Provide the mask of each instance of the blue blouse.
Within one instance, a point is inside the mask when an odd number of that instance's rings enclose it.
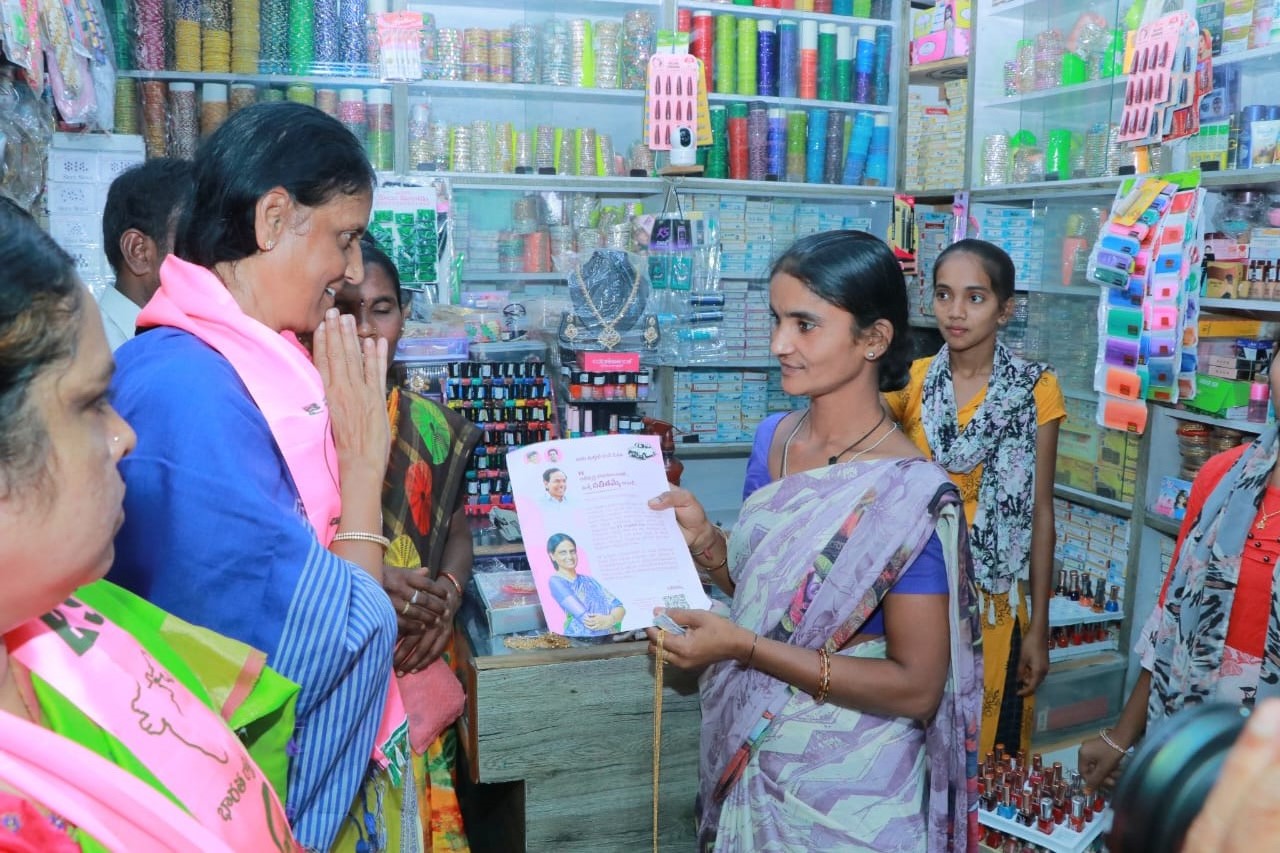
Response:
[[[892,594],[946,594],[949,588],[943,551],[938,535],[934,533],[914,562],[904,570],[891,590]],[[760,488],[772,481],[767,459],[777,428],[787,412],[771,414],[757,428],[747,466],[743,492],[744,501]],[[883,601],[857,633],[865,635],[884,635]]]

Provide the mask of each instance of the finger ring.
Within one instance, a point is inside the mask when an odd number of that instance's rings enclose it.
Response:
[[[415,590],[412,596],[409,601],[410,604],[417,604],[419,595],[421,590]]]
[[[401,616],[407,616],[410,608],[410,602],[407,602],[401,612]]]

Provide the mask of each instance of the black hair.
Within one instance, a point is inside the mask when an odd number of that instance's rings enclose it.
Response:
[[[774,262],[769,275],[785,274],[796,278],[823,300],[852,314],[856,333],[861,334],[879,320],[887,320],[893,328],[892,340],[880,359],[875,362],[879,367],[879,391],[888,392],[904,389],[908,381],[911,351],[908,335],[908,309],[905,279],[900,265],[892,250],[883,241],[868,233],[854,230],[841,230],[815,234],[798,240]]]
[[[544,484],[548,484],[552,476],[557,473],[564,473],[561,469],[553,467],[544,471],[542,476]]]
[[[547,551],[549,555],[553,554],[560,544],[566,541],[570,542],[577,550],[577,542],[569,534],[563,533],[557,533],[548,538]]]
[[[954,254],[967,254],[978,261],[987,277],[1001,308],[1013,297],[1016,274],[1016,269],[1012,260],[1006,252],[998,246],[986,241],[970,238],[966,238],[951,244],[939,255],[934,265],[934,286],[937,286],[937,272],[948,258]]]
[[[170,235],[189,203],[194,185],[194,165],[189,161],[173,158],[155,158],[121,172],[111,184],[103,211],[102,224],[104,250],[111,267],[118,275],[124,263],[119,240],[126,230],[135,229],[153,240],[166,251],[172,251]]]
[[[45,470],[50,439],[36,411],[30,393],[33,382],[50,367],[73,358],[86,294],[77,276],[72,258],[20,207],[0,195],[0,289],[0,497],[7,498],[15,489],[35,483]]]
[[[175,253],[184,260],[209,268],[221,262],[237,261],[259,252],[255,227],[256,206],[260,198],[275,187],[282,187],[299,206],[318,207],[339,194],[352,196],[371,191],[377,179],[359,140],[336,119],[312,107],[292,102],[261,103],[236,112],[200,146],[195,161],[195,195],[178,231]]]
[[[369,266],[375,266],[381,269],[387,276],[392,285],[398,306],[403,310],[405,301],[402,289],[400,275],[394,262],[369,234],[365,233],[360,240],[360,245],[363,264],[366,269],[366,278]]]

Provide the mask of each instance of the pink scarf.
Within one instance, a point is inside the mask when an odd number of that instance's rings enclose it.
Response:
[[[291,333],[280,334],[245,314],[222,282],[210,270],[181,260],[171,253],[161,265],[161,287],[139,314],[138,326],[170,326],[193,334],[228,359],[267,421],[302,500],[306,514],[322,544],[328,547],[336,532],[341,510],[336,451],[330,427],[322,380],[304,348]]]
[[[167,672],[129,633],[70,598],[63,605],[10,631],[3,638],[12,658],[43,679],[101,728],[119,740],[191,814],[142,781],[73,741],[9,714],[0,714],[0,778],[115,850],[168,850],[173,849],[295,851],[284,810],[266,778],[222,718]]]
[[[167,326],[186,331],[203,341],[229,361],[264,416],[284,458],[307,515],[322,544],[330,546],[342,512],[337,457],[321,378],[305,349],[291,333],[278,333],[245,313],[224,285],[209,269],[183,261],[171,253],[163,263],[160,272],[161,286],[139,315],[138,327]],[[385,768],[388,754],[399,751],[396,744],[406,739],[405,713],[394,678],[389,675],[388,697],[374,748],[374,759]]]

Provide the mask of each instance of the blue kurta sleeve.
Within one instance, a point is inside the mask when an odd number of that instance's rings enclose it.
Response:
[[[271,667],[301,685],[297,714],[296,754],[290,761],[288,807],[297,837],[307,846],[324,850],[331,844],[364,776],[386,695],[397,624],[385,593],[365,571],[332,555],[317,540],[267,423],[229,362],[194,336],[167,328],[146,332],[120,348],[113,390],[115,406],[138,433],[137,449],[120,465],[126,484],[126,522],[117,536],[111,579],[178,616],[266,651]]]

